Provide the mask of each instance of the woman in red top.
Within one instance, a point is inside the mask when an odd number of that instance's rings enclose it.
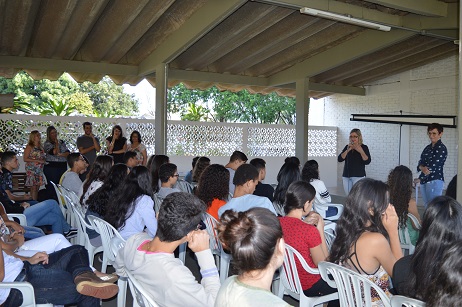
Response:
[[[229,172],[224,166],[217,164],[212,164],[205,168],[200,177],[199,180],[196,192],[196,196],[202,200],[207,206],[207,213],[208,213],[218,220],[219,218],[218,213],[218,209],[226,203],[229,196]]]
[[[297,250],[303,257],[311,268],[317,268],[318,263],[325,260],[328,255],[328,251],[324,233],[324,222],[321,216],[312,210],[313,201],[317,192],[312,185],[304,181],[296,181],[289,185],[286,193],[285,200],[284,209],[286,216],[280,218],[280,222],[282,227],[285,243]],[[297,269],[299,273],[299,278],[305,295],[309,297],[320,296],[336,292],[337,289],[332,288],[321,278],[319,274],[311,274],[305,271],[300,263],[297,260]],[[328,306],[339,306],[339,300],[329,302]]]

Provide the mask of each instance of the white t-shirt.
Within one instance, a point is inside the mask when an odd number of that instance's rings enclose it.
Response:
[[[19,274],[21,271],[24,265],[22,261],[18,258],[8,255],[4,252],[3,251],[4,265],[5,275],[3,281],[4,282],[13,282]],[[0,289],[0,304],[4,303],[8,297],[10,292],[10,289]]]

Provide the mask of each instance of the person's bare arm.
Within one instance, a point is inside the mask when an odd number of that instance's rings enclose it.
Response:
[[[79,147],[79,151],[81,154],[85,154],[89,152],[94,149],[96,148],[93,146],[90,147],[86,147],[88,148],[83,147]]]
[[[9,199],[15,201],[24,201],[32,199],[30,194],[18,195],[17,195],[13,193],[9,190],[5,190],[6,193]]]
[[[94,148],[96,151],[97,152],[98,152],[102,149],[101,148],[98,142],[93,133],[92,132],[91,136],[93,140],[93,144]]]

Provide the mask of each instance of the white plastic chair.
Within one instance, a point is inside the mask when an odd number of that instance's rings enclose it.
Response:
[[[277,214],[281,216],[285,216],[285,213],[283,208],[284,206],[278,202],[277,201],[273,201],[273,203],[272,203],[275,210]]]
[[[409,234],[408,228],[406,227],[400,227],[398,230],[399,238],[401,247],[404,255],[409,255],[413,254],[415,250],[415,246],[412,243]],[[421,226],[418,220],[415,216],[410,213],[408,213],[408,217],[412,220],[413,223],[419,230]]]
[[[425,307],[426,303],[419,300],[399,295],[395,295],[391,297],[391,307],[404,307],[402,306],[409,307]]]
[[[101,236],[103,247],[103,259],[101,272],[107,273],[106,272],[108,264],[111,265],[114,263],[116,254],[113,251],[111,244],[111,240],[116,237],[123,242],[125,242],[125,240],[114,227],[104,220],[95,216],[89,215],[88,219],[93,227]]]
[[[390,303],[390,299],[381,288],[367,278],[351,270],[333,263],[323,261],[318,264],[318,268],[322,278],[332,287],[336,287],[338,290],[338,296],[341,306],[357,306],[370,307],[372,306],[371,295],[372,288],[378,293],[384,307],[391,307]],[[329,279],[329,274],[332,274],[333,280]]]
[[[126,297],[127,287],[128,277],[126,276],[119,276],[118,282],[117,282],[119,289],[119,291],[117,297],[117,306],[120,307],[125,307],[126,303]],[[119,238],[118,237],[114,237],[110,242],[111,250],[114,255],[117,255],[119,250],[125,246],[125,241],[123,241]]]
[[[66,221],[67,219],[67,208],[65,205],[65,201],[64,194],[63,196],[60,189],[59,189],[57,184],[56,184],[52,181],[50,181],[54,188],[57,196],[59,205],[64,217],[66,217]]]
[[[207,213],[204,213],[202,219],[206,226],[206,229],[209,235],[210,239],[210,248],[215,258],[216,264],[219,269],[220,281],[222,284],[226,279],[228,277],[229,265],[232,257],[231,254],[225,252],[218,237],[217,229],[216,231],[218,221],[214,217]]]
[[[53,304],[36,304],[35,301],[35,296],[33,287],[30,283],[26,282],[1,282],[0,285],[0,289],[7,289],[14,288],[19,290],[22,294],[23,298],[23,302],[21,306],[26,307],[53,307]]]
[[[19,219],[19,224],[22,226],[27,226],[27,219],[25,215],[23,214],[18,214],[15,213],[11,214],[7,214],[8,217],[10,221],[15,221],[14,219],[15,217],[18,221]]]
[[[136,307],[157,307],[159,306],[152,298],[149,294],[143,287],[136,279],[132,274],[127,271],[126,272],[128,279],[128,281],[133,298],[133,306]]]
[[[76,207],[81,205],[77,205],[69,199],[69,203],[71,207],[77,220],[78,228],[78,234],[80,234],[80,237],[78,236],[79,244],[85,246],[88,252],[90,264],[90,266],[93,266],[94,258],[97,253],[103,252],[103,246],[93,246],[90,241],[89,237],[86,231],[87,228],[93,230],[94,230],[94,227],[86,222],[82,212],[78,209]]]
[[[334,293],[317,297],[306,297],[303,292],[295,259],[300,262],[305,271],[311,274],[319,274],[318,270],[310,267],[306,262],[299,252],[289,245],[285,243],[284,261],[281,273],[283,292],[300,301],[300,306],[316,306],[321,305],[326,302],[338,299],[338,294]],[[280,296],[282,291],[279,292]]]
[[[191,193],[193,192],[193,187],[189,182],[182,180],[178,180],[176,184],[176,188],[180,189],[182,192]]]

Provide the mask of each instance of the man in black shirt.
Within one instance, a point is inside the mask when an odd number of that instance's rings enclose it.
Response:
[[[253,194],[259,196],[267,197],[272,203],[273,201],[274,188],[269,184],[265,184],[261,182],[265,179],[266,173],[266,163],[263,159],[259,158],[255,158],[250,161],[250,164],[256,167],[259,173],[258,183]]]

